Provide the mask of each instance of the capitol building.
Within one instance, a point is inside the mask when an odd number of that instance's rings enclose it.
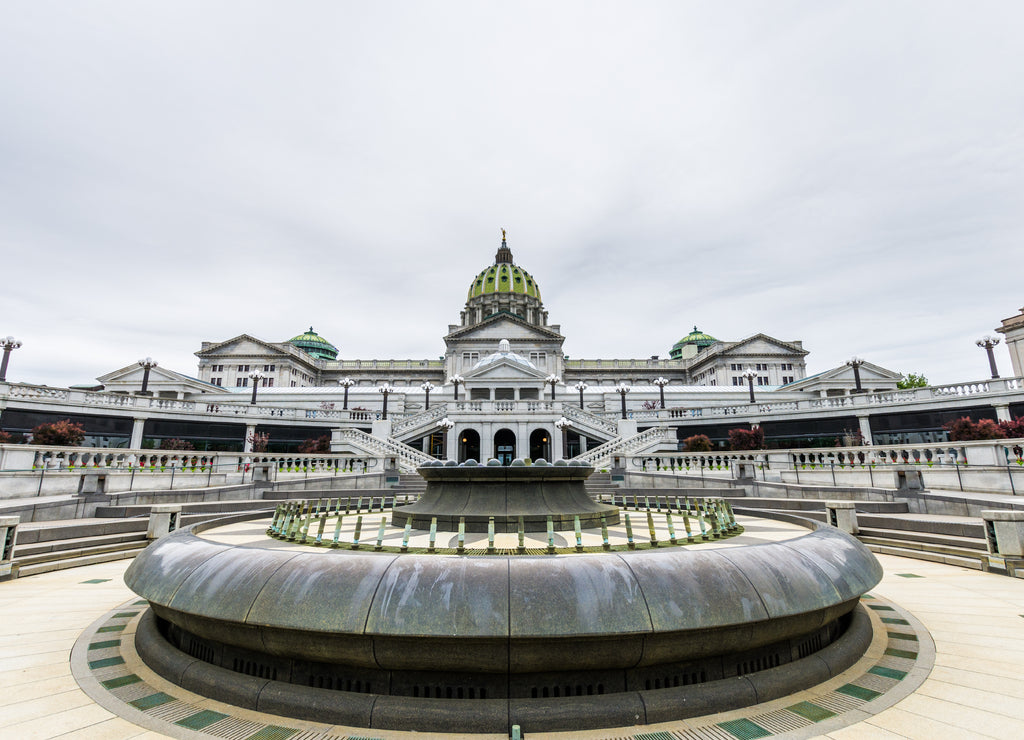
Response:
[[[141,449],[159,447],[164,439],[183,439],[199,450],[242,450],[263,434],[269,451],[294,452],[305,441],[330,436],[332,451],[381,454],[401,450],[412,455],[458,459],[573,458],[615,441],[623,453],[682,450],[686,438],[703,433],[724,450],[730,429],[761,427],[768,447],[791,448],[849,444],[852,439],[874,444],[931,443],[945,440],[944,423],[959,417],[1006,419],[1024,414],[1024,396],[1016,379],[998,379],[933,388],[897,389],[900,374],[861,359],[808,375],[808,351],[800,340],[780,339],[759,332],[738,340],[722,340],[696,327],[672,345],[666,337],[667,357],[584,359],[566,357],[560,324],[550,322],[537,278],[516,262],[504,234],[492,262],[471,277],[457,322],[447,326],[440,359],[355,359],[311,328],[284,342],[248,334],[200,344],[195,375],[150,362],[135,363],[102,375],[94,385],[60,389],[0,382],[0,428],[23,435],[41,422],[70,419],[84,425],[89,446]],[[1024,324],[1015,317],[1000,328],[1016,361]]]

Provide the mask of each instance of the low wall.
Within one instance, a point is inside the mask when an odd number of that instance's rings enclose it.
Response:
[[[931,490],[962,491],[980,491],[999,494],[1024,495],[1024,467],[1015,465],[1004,467],[982,466],[960,466],[946,465],[929,467],[925,465],[906,466],[906,469],[921,473],[925,488]],[[838,486],[895,486],[895,469],[888,467],[866,468],[837,468],[833,471],[830,467],[810,469],[784,470],[780,472],[782,482],[827,486],[831,487],[834,479]]]

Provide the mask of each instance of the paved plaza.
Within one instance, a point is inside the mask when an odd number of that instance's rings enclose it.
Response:
[[[882,555],[885,577],[864,601],[876,623],[876,639],[865,658],[833,681],[800,694],[741,710],[666,724],[573,733],[527,733],[527,738],[650,739],[777,737],[883,738],[1024,737],[1024,609],[1024,581],[952,566]],[[143,603],[122,584],[127,560],[44,574],[0,584],[0,727],[7,738],[139,738],[154,737],[291,738],[299,740],[318,738],[432,738],[440,735],[325,726],[246,711],[192,695],[152,674],[135,656],[130,639]],[[711,547],[783,539],[793,535],[789,525],[765,520],[744,520],[745,533],[733,542],[702,545]],[[233,539],[248,534],[238,531],[224,535]]]

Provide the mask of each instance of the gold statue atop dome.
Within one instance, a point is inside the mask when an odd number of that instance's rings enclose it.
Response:
[[[505,228],[501,228],[502,236],[502,241],[504,242],[506,239],[506,230]]]

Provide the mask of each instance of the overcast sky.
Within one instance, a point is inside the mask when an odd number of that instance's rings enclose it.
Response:
[[[855,354],[899,372],[923,372],[936,384],[988,377],[987,360],[973,342],[1023,306],[1024,3],[988,2],[548,2],[62,2],[8,0],[0,5],[0,330],[25,342],[12,358],[8,379],[56,385],[85,382],[148,355],[173,369],[193,375],[200,341],[221,341],[244,332],[275,342],[313,326],[348,358],[438,358],[448,324],[457,322],[471,279],[492,261],[504,226],[517,263],[534,275],[571,358],[661,357],[695,325],[721,339],[737,340],[758,332],[805,343],[809,374],[836,366]],[[1004,376],[1012,372],[1002,343],[996,357]]]

